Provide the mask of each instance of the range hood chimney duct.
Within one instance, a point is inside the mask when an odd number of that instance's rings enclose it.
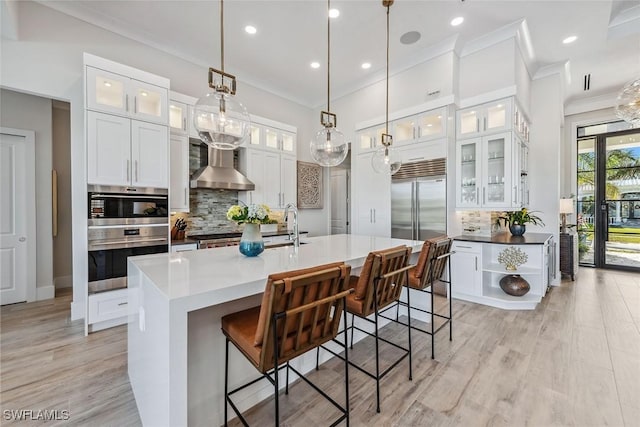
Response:
[[[234,168],[234,150],[222,150],[200,144],[201,160],[201,165],[206,153],[209,162],[192,174],[190,185],[191,188],[223,189],[231,190],[250,191],[255,189],[255,184]]]

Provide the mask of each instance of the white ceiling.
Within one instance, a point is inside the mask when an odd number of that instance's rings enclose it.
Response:
[[[533,76],[543,67],[568,61],[571,79],[566,96],[567,101],[616,92],[627,81],[640,76],[640,1],[582,0],[561,1],[425,0],[397,0],[391,8],[391,72],[423,61],[427,53],[446,42],[454,41],[460,53],[470,41],[525,18],[535,58],[530,70]],[[239,79],[311,107],[321,105],[326,100],[326,2],[317,0],[226,0],[225,4],[225,69]],[[147,0],[125,1],[77,0],[71,1],[45,0],[41,3],[96,25],[103,27],[203,66],[220,66],[219,2],[211,0]],[[381,78],[385,65],[385,9],[379,0],[338,0],[331,3],[342,12],[331,24],[332,44],[331,56],[332,98],[343,95]],[[419,31],[423,37],[414,45],[402,45],[399,40],[401,34],[412,30]],[[465,16],[465,21],[460,27],[450,27],[449,22],[454,16]],[[591,73],[591,91],[583,92],[583,75]],[[247,23],[255,26],[259,31],[253,37],[243,31]],[[563,45],[561,40],[570,35],[579,36],[572,45]],[[316,60],[323,65],[317,70],[311,70],[309,63]],[[369,70],[362,70],[360,64],[365,61],[373,64]]]

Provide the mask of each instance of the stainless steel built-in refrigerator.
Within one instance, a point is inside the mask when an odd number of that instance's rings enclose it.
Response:
[[[391,209],[392,237],[405,239],[424,240],[440,236],[446,235],[446,177],[444,167],[445,159],[432,160],[403,165],[400,171],[392,177],[391,194]]]

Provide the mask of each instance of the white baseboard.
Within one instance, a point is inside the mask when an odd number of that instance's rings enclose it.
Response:
[[[68,275],[64,276],[54,277],[54,285],[55,289],[67,288],[71,288],[73,286],[73,282],[72,275]]]
[[[51,299],[55,297],[55,288],[52,284],[47,286],[39,287],[36,288],[36,300],[38,301],[47,299]]]

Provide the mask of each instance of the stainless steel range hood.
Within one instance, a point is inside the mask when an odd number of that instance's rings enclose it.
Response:
[[[233,150],[219,150],[202,144],[201,149],[201,165],[204,159],[208,159],[208,163],[203,166],[192,175],[190,183],[191,188],[223,189],[236,190],[255,190],[255,184],[234,168]]]

